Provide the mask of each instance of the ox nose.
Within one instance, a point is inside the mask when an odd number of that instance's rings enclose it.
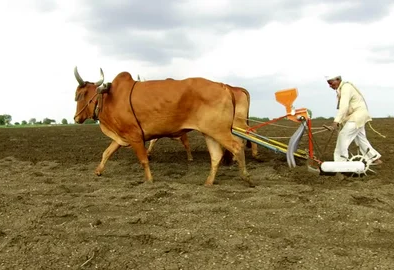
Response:
[[[75,116],[74,119],[75,123],[79,124],[80,122],[80,118],[77,116]]]

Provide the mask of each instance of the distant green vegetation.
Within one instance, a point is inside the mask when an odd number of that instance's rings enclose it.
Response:
[[[252,120],[260,122],[264,122],[269,121],[269,118],[267,117],[262,118],[256,117],[249,117],[250,120]]]
[[[2,114],[4,115],[0,115],[0,126],[3,125],[8,125],[10,124],[12,120],[12,116],[7,114]]]
[[[35,118],[31,118],[27,121],[23,120],[19,122],[12,123],[12,116],[8,114],[0,115],[0,128],[14,128],[33,127],[52,126],[77,125],[74,123],[69,123],[67,119],[65,118],[58,122],[53,119],[49,118],[45,118],[39,121]],[[268,117],[262,117],[250,116],[250,122],[256,121],[257,122],[266,122],[270,120]],[[308,113],[312,120],[333,120],[335,117],[323,117],[319,116],[312,119],[312,112],[308,108]],[[98,122],[91,119],[87,119],[83,124],[98,124]],[[387,118],[392,118],[392,115],[388,115]]]
[[[0,115],[0,128],[13,128],[34,127],[50,126],[65,125],[76,125],[74,124],[68,123],[68,120],[64,118],[59,122],[56,122],[56,120],[49,118],[45,118],[39,121],[38,122],[36,118],[31,118],[27,121],[23,120],[19,122],[12,123],[12,116],[8,114],[2,114],[4,115]],[[97,121],[95,121],[91,119],[87,119],[84,123],[85,124],[97,124]]]

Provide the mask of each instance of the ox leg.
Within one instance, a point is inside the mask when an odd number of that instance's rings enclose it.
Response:
[[[223,163],[226,165],[231,165],[233,161],[234,162],[237,162],[239,158],[231,151],[229,149],[225,149],[223,160]],[[243,154],[243,159],[245,159],[245,144],[244,139],[234,136],[233,137],[239,144],[241,148],[240,148],[239,152],[242,152]]]
[[[193,161],[193,157],[191,153],[190,144],[188,138],[187,133],[183,134],[180,138],[180,139],[186,150],[187,154],[188,161]]]
[[[223,146],[224,147],[234,155],[238,164],[241,178],[247,182],[250,186],[254,186],[249,177],[251,177],[250,176],[246,168],[244,144],[242,140],[241,141],[237,138],[235,139],[231,134],[228,139],[226,139],[220,140],[220,142]]]
[[[149,146],[147,152],[147,156],[150,157],[152,150],[153,152],[153,147],[155,143],[156,143],[158,139],[152,139],[151,141],[150,139]]]
[[[205,186],[212,186],[214,182],[215,178],[218,168],[220,162],[223,155],[223,151],[220,144],[210,136],[204,134],[208,150],[210,154],[211,160],[211,169],[208,177],[205,183]]]
[[[238,137],[235,138],[235,141],[239,143],[239,147],[237,151],[232,153],[234,154],[234,158],[238,163],[239,168],[240,170],[240,174],[243,179],[247,179],[249,176],[249,175],[246,169],[245,153],[245,149],[244,140]]]
[[[105,164],[112,155],[121,147],[116,141],[112,141],[111,143],[103,153],[102,155],[102,159],[95,171],[95,174],[99,176],[101,175],[104,169]]]
[[[237,156],[236,156],[230,151],[226,149],[225,151],[223,160],[224,164],[228,165],[232,164],[232,162],[237,162]],[[234,139],[240,143],[241,147],[240,152],[245,152],[245,144],[244,139],[234,136]],[[231,158],[231,162],[230,161]]]
[[[258,155],[258,147],[256,143],[251,143],[252,153],[252,157],[256,159],[257,159]]]
[[[247,148],[251,148],[252,152],[252,156],[254,159],[258,159],[258,148],[257,144],[247,140],[245,140],[246,142],[246,146]],[[241,124],[236,125],[246,130],[250,128],[249,126],[243,123],[239,123]],[[251,131],[256,133],[256,131],[255,129],[251,129]]]
[[[247,145],[248,143],[252,149],[252,157],[256,159],[257,159],[258,155],[258,148],[257,144],[249,141],[247,141]],[[256,133],[256,130],[254,129],[250,130],[255,133]],[[247,130],[248,129],[251,127],[247,126]]]
[[[246,162],[245,159],[245,149],[246,141],[243,139],[239,137],[235,136],[233,136],[236,141],[238,141],[241,147],[239,152],[242,153],[241,160],[243,160],[244,165]],[[235,155],[233,155],[233,161],[237,161],[237,159],[240,159]],[[247,166],[245,164],[244,168]]]
[[[145,174],[145,181],[147,182],[151,182],[154,180],[153,179],[150,168],[149,163],[147,152],[147,149],[145,148],[144,141],[137,142],[133,141],[134,142],[130,142],[130,144],[134,150],[144,170]]]

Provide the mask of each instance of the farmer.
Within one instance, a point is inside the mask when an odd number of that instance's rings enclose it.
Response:
[[[339,128],[339,125],[343,125],[338,136],[334,153],[334,161],[347,161],[348,157],[348,148],[353,141],[354,140],[361,152],[371,164],[377,165],[383,162],[380,160],[381,154],[372,147],[366,136],[365,124],[372,120],[369,114],[367,105],[360,91],[351,83],[342,81],[342,77],[340,75],[336,76],[327,76],[326,79],[330,87],[337,92],[337,97],[338,101],[337,106],[337,113],[332,124],[329,128],[331,130],[335,130]]]

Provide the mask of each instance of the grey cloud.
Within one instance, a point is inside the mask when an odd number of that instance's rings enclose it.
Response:
[[[176,28],[182,24],[182,18],[175,12],[175,6],[178,1],[174,0],[168,0],[164,1],[158,0],[149,1],[135,0],[128,1],[124,0],[111,1],[99,0],[86,0],[81,2],[88,8],[84,16],[79,16],[75,18],[93,30],[108,33],[111,31],[118,31],[122,29],[133,30],[160,30]]]
[[[376,0],[372,1],[352,0],[344,1],[336,0],[326,1],[331,2],[332,6],[330,12],[323,18],[329,22],[344,22],[367,23],[376,20],[380,19],[388,15],[390,10],[389,7],[393,4],[392,0]],[[339,9],[339,4],[345,4],[349,6]]]
[[[173,57],[180,57],[189,58],[197,53],[197,49],[195,48],[195,44],[183,30],[172,30],[170,31],[162,31],[159,35],[152,33],[141,33],[137,31],[131,31],[127,34],[124,34],[120,31],[115,31],[104,34],[98,33],[96,32],[89,37],[90,42],[96,44],[100,45],[101,50],[108,54],[112,55],[116,58],[124,60],[128,59],[139,60],[144,62],[153,63],[157,65],[169,63]]]
[[[380,64],[387,64],[394,63],[394,43],[393,45],[389,45],[376,47],[372,48],[371,51],[373,55],[368,59],[372,62]]]
[[[236,29],[255,29],[273,21],[290,22],[299,19],[303,14],[304,9],[310,5],[315,5],[319,2],[308,0],[247,1],[241,0],[228,0],[225,13],[220,10],[204,13],[189,7],[188,2],[180,0],[152,0],[148,1],[136,0],[80,0],[80,9],[71,16],[69,20],[85,27],[88,31],[87,41],[99,47],[103,54],[123,60],[137,60],[156,65],[166,65],[174,58],[182,58],[193,60],[209,48],[208,43],[214,46],[221,36]],[[389,0],[361,1],[347,0],[354,5],[346,9],[337,9],[336,4],[343,4],[347,1],[327,0],[322,3],[332,3],[331,12],[324,18],[330,22],[345,21],[367,21],[384,16],[388,11]],[[46,0],[43,5],[47,5],[50,1]]]
[[[202,14],[187,8],[187,1],[167,0],[168,1],[156,0],[145,1],[139,0],[133,0],[129,1],[123,0],[114,1],[96,0],[86,0],[82,3],[87,7],[87,14],[78,17],[81,21],[96,30],[104,31],[122,28],[144,30],[164,30],[176,28],[187,28],[191,27],[206,28],[218,27],[223,29],[221,30],[232,29],[229,27],[245,28],[252,28],[259,27],[272,20],[277,19],[282,21],[287,19],[294,20],[301,15],[299,11],[309,2],[305,0],[297,0],[287,1],[279,0],[266,3],[258,1],[228,0],[228,6],[230,9],[229,13],[225,14],[220,13]]]
[[[185,1],[170,0],[166,1],[158,0],[145,1],[139,0],[128,1],[124,0],[111,1],[97,0],[85,0],[81,5],[81,10],[77,15],[73,15],[70,20],[86,27],[90,33],[88,37],[89,42],[99,46],[104,54],[125,59],[130,59],[143,61],[157,65],[169,63],[173,57],[180,57],[190,59],[199,56],[207,43],[215,44],[219,36],[235,29],[251,29],[259,27],[274,19],[283,20],[295,20],[302,14],[298,11],[304,7],[306,0],[280,1],[273,2],[269,4],[262,1],[249,1],[229,0],[230,13],[224,14],[218,13],[203,14],[185,7]],[[200,35],[203,30],[209,38]]]
[[[89,42],[99,46],[103,53],[114,56],[116,58],[125,60],[129,59],[152,63],[156,65],[167,64],[175,57],[191,58],[198,53],[198,48],[190,35],[185,28],[182,16],[176,12],[175,5],[178,1],[174,0],[164,1],[151,1],[147,2],[143,1],[97,1],[87,0],[85,2],[88,12],[85,14],[73,17],[71,19],[87,27],[90,33],[88,37]]]

